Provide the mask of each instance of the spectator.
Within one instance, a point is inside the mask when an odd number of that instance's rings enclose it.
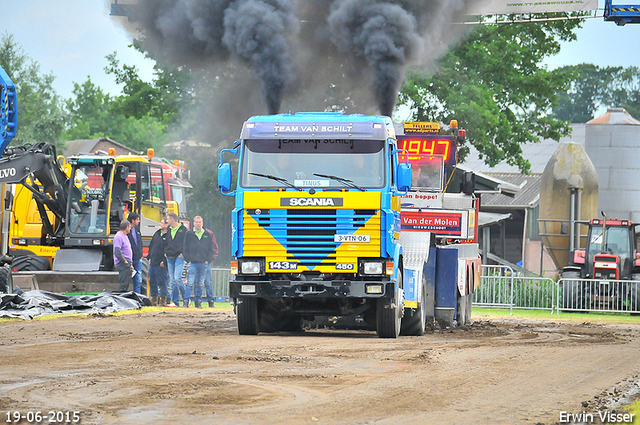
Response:
[[[167,234],[167,241],[165,253],[166,254],[169,278],[172,294],[172,302],[178,307],[180,295],[182,295],[184,308],[189,306],[189,299],[185,297],[185,286],[182,280],[182,273],[185,266],[185,262],[183,254],[185,236],[187,232],[187,228],[179,221],[177,214],[170,212],[167,216],[167,220],[169,227]]]
[[[190,300],[193,290],[195,299],[195,308],[202,308],[201,302],[204,282],[207,271],[210,273],[210,264],[213,259],[214,251],[214,247],[212,237],[203,227],[203,221],[201,216],[195,216],[193,223],[193,230],[188,231],[185,236],[184,253],[184,259],[189,264],[188,277],[188,281],[186,291],[186,300]]]
[[[139,225],[141,220],[139,214],[133,212],[128,215],[128,219],[131,225],[131,230],[128,235],[133,255],[133,265],[136,272],[133,278],[133,291],[137,293],[141,293],[142,275],[142,266],[143,246],[142,237],[139,229]]]
[[[206,292],[206,296],[208,300],[208,304],[210,308],[214,307],[215,294],[213,293],[212,282],[212,272],[210,266],[205,275],[204,285]],[[217,259],[219,252],[219,248],[213,231],[209,229],[204,229],[209,233],[212,238],[213,244],[213,262]]]
[[[147,257],[150,265],[149,270],[150,298],[152,305],[164,306],[168,304],[169,300],[167,299],[168,295],[169,278],[166,261],[165,254],[167,239],[167,234],[168,224],[166,218],[160,222],[160,228],[154,234],[150,243]]]
[[[132,261],[133,256],[130,242],[127,236],[130,231],[130,222],[125,219],[120,222],[119,230],[116,234],[113,241],[114,265],[119,274],[119,283],[118,292],[124,292],[128,291],[129,285],[132,281],[132,272],[134,272]]]

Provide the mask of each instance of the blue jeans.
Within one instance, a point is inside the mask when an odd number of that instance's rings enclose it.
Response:
[[[137,273],[133,277],[133,292],[140,294],[141,294],[142,272],[142,263],[141,259],[137,260],[132,262],[132,263]]]
[[[184,267],[186,263],[183,257],[178,257],[174,258],[167,258],[168,267],[169,279],[171,285],[172,297],[172,301],[175,305],[179,305],[179,300],[181,294],[184,301],[189,298],[185,298],[185,286],[182,280],[182,275]]]
[[[205,276],[204,286],[206,291],[206,297],[209,301],[209,303],[213,303],[215,298],[213,291],[212,284],[212,274],[211,265],[209,264],[206,271]]]
[[[188,271],[188,282],[186,290],[186,299],[190,299],[195,285],[195,300],[197,303],[201,302],[203,290],[203,286],[205,279],[206,272],[209,264],[203,263],[190,263]]]
[[[168,295],[169,277],[167,267],[155,266],[150,266],[149,271],[149,286],[150,296],[154,296],[167,297]]]

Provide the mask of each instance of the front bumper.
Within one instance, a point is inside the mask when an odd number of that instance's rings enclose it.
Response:
[[[262,281],[247,281],[238,280],[230,282],[230,298],[246,297],[269,298],[273,299],[288,298],[325,299],[358,298],[368,298],[373,299],[393,297],[395,283],[387,280],[381,281],[370,280],[364,281],[298,281],[284,280]],[[382,293],[367,293],[366,288],[371,285],[382,286]],[[242,291],[242,287],[247,285],[255,286],[255,292],[249,293]]]

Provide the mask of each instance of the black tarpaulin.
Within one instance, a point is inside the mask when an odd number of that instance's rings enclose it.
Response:
[[[110,313],[139,308],[152,305],[147,297],[133,292],[120,293],[116,292],[105,292],[95,295],[84,295],[68,296],[50,292],[37,290],[23,292],[19,288],[15,288],[14,294],[0,294],[0,318],[20,318],[24,320],[30,320],[41,315],[73,313],[87,314],[98,313]]]

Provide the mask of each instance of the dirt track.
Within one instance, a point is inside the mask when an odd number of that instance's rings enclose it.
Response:
[[[402,337],[396,340],[379,340],[373,331],[312,330],[301,334],[237,336],[232,311],[169,310],[115,317],[65,318],[45,321],[0,323],[0,422],[7,420],[7,412],[43,412],[46,424],[48,411],[80,411],[82,424],[102,423],[339,424],[369,423],[384,424],[555,424],[563,411],[576,414],[593,409],[601,392],[621,393],[637,385],[640,373],[640,319],[638,325],[589,324],[512,320],[488,321],[477,318],[472,326],[451,330],[436,330],[422,337]]]

